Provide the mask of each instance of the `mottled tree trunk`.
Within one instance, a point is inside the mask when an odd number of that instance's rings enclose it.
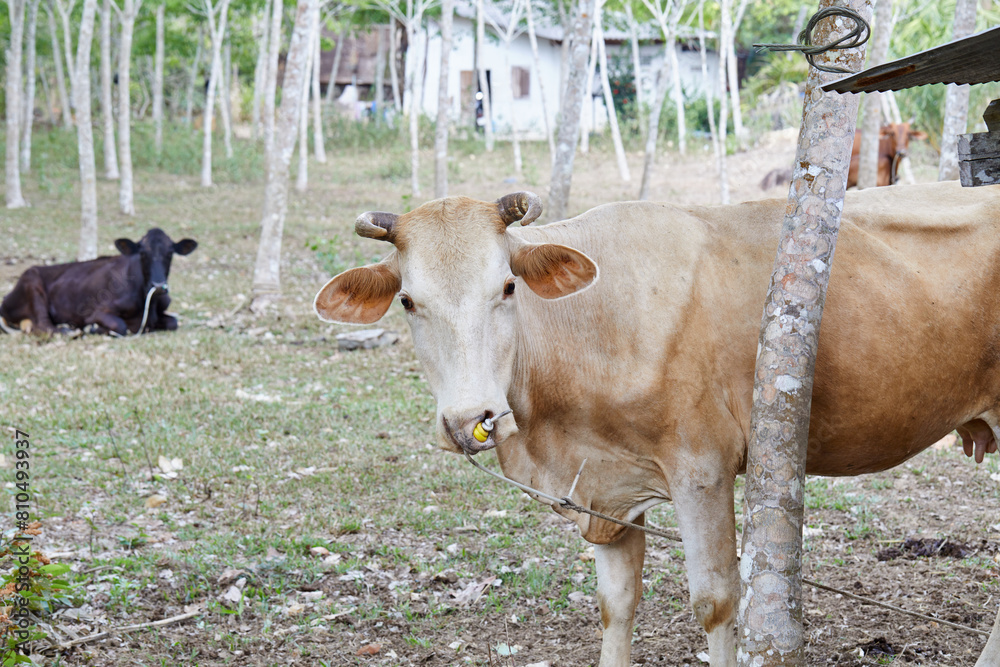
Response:
[[[862,104],[863,112],[857,188],[863,189],[877,186],[879,147],[882,111],[881,107],[880,92],[865,93]],[[875,21],[871,46],[868,50],[867,68],[879,65],[885,62],[888,52],[892,29],[892,0],[877,0]]]
[[[21,115],[23,111],[22,92],[22,67],[25,0],[8,0],[9,25],[11,30],[6,57],[7,72],[5,89],[6,115],[5,192],[6,208],[13,209],[29,206],[21,191],[20,158],[19,146],[21,131]]]
[[[162,155],[163,139],[164,80],[165,38],[165,2],[161,2],[156,8],[155,17],[155,45],[153,87],[153,103],[152,116],[154,127],[154,151],[157,156]]]
[[[938,180],[955,180],[959,178],[957,149],[957,136],[966,132],[969,100],[969,85],[948,84],[945,105]],[[957,0],[953,28],[953,41],[968,36],[974,32],[977,6],[976,0]]]
[[[269,17],[272,0],[267,0],[260,17],[255,23],[255,33],[257,37],[258,52],[254,72],[254,78],[253,99],[251,113],[252,138],[255,142],[260,138],[262,131],[262,116],[261,109],[263,98],[263,90],[266,79],[269,30]]]
[[[546,92],[543,81],[541,65],[535,30],[532,7],[533,0],[526,0],[527,30],[532,51],[535,76],[538,85],[545,130],[550,152],[550,163],[555,158],[555,141],[549,116]]]
[[[487,152],[492,152],[494,148],[493,122],[491,109],[492,101],[486,73],[486,66],[484,53],[485,33],[483,0],[477,0],[476,39],[476,65],[480,90],[483,96],[482,102],[483,108],[484,132],[485,145]]]
[[[186,98],[185,123],[191,128],[193,118],[194,102],[196,91],[196,85],[200,75],[200,69],[203,47],[204,37],[201,27],[199,27],[196,40],[196,49],[189,74],[188,83],[188,88]]]
[[[202,159],[201,182],[202,187],[209,187],[213,186],[212,171],[212,142],[215,98],[222,72],[221,53],[228,14],[229,0],[221,0],[218,9],[219,14],[218,29],[215,20],[215,12],[212,0],[203,0],[207,15],[212,51],[209,82],[203,116],[203,154]]]
[[[274,146],[274,140],[276,107],[277,79],[281,41],[281,29],[283,14],[283,5],[281,0],[274,0],[272,7],[271,23],[269,33],[267,76],[264,91],[264,111],[263,115],[265,154],[265,162],[268,162],[275,153]],[[266,169],[271,169],[265,165]]]
[[[124,0],[121,15],[121,39],[119,47],[118,88],[118,133],[120,178],[119,183],[119,206],[122,213],[128,215],[135,215],[133,184],[133,174],[131,154],[131,105],[130,92],[131,78],[130,62],[135,20],[143,0]]]
[[[742,667],[765,667],[806,664],[801,599],[801,547],[805,468],[813,378],[823,308],[840,222],[858,105],[858,96],[822,92],[819,87],[842,76],[813,69],[808,76],[802,121],[789,200],[764,309],[755,372],[744,507],[744,532],[741,561],[742,597],[738,612],[740,647],[736,662]],[[864,61],[864,47],[842,51],[830,51],[818,57],[819,62],[858,71]],[[825,20],[814,30],[814,43],[827,44],[846,33],[853,22]],[[869,21],[872,0],[848,0],[845,4]],[[836,0],[821,0],[820,8],[832,6]]]
[[[66,68],[69,81],[70,97],[69,95],[70,108],[75,109],[77,99],[76,86],[77,70],[73,58],[71,23],[71,15],[77,0],[63,0],[53,0],[60,15],[60,20],[62,24],[63,53],[66,63]]]
[[[296,139],[302,98],[301,91],[306,84],[311,11],[313,4],[319,0],[299,0],[296,11],[296,17],[284,75],[282,101],[273,139],[274,154],[267,161],[266,179],[260,238],[253,279],[253,302],[250,308],[257,313],[275,299],[280,291],[280,269],[283,226],[287,210],[287,196],[289,169]],[[271,33],[276,37],[280,32],[276,30]]]
[[[549,198],[549,218],[555,220],[564,218],[567,210],[572,178],[574,155],[579,132],[580,115],[586,74],[586,62],[592,27],[594,0],[578,0],[573,23],[571,53],[571,58],[564,97],[562,98],[556,156],[553,167]]]
[[[450,80],[450,56],[452,48],[452,40],[454,0],[442,0],[440,29],[441,33],[441,53],[437,116],[435,132],[435,198],[442,198],[448,195],[448,149],[450,106],[449,86]]]
[[[100,34],[99,38],[100,60],[100,108],[104,135],[103,148],[104,177],[109,180],[118,180],[120,176],[115,135],[114,108],[112,88],[113,84],[112,69],[111,40],[113,11],[112,6],[112,0],[104,0],[100,13]]]
[[[602,25],[600,7],[595,12],[595,37],[597,41],[601,76],[601,82],[617,163],[619,174],[622,181],[629,182],[631,178],[618,122],[617,115],[609,79],[606,50]],[[602,0],[598,0],[599,5]]]
[[[318,163],[327,163],[325,148],[323,128],[320,71],[322,62],[321,53],[322,26],[320,21],[319,6],[317,2],[315,13],[316,32],[313,43],[312,63],[311,72],[313,135],[314,155]]]
[[[670,46],[665,47],[663,62],[656,80],[653,103],[647,119],[647,134],[645,146],[644,168],[638,198],[640,200],[648,200],[653,169],[655,162],[656,148],[658,137],[659,120],[667,90],[669,62],[666,51]]]
[[[68,129],[73,126],[69,97],[67,90],[63,65],[63,60],[54,16],[49,4],[45,5],[50,36],[50,41],[53,51],[53,56],[57,91],[60,107],[60,118],[64,127]]]
[[[295,189],[299,192],[306,192],[308,185],[308,131],[309,109],[309,93],[311,78],[311,73],[314,64],[313,59],[314,50],[313,42],[318,36],[317,32],[318,24],[312,18],[318,19],[318,10],[313,18],[313,8],[318,9],[318,3],[313,2],[310,7],[310,30],[305,67],[306,80],[301,89],[301,98],[300,115],[298,121],[298,167],[295,184]]]
[[[25,173],[30,172],[31,167],[32,137],[35,103],[36,66],[37,20],[39,0],[28,0],[25,38],[26,60],[24,69],[25,75],[23,84],[24,92],[24,99],[23,110],[20,118],[21,132],[20,159],[20,170]]]
[[[75,86],[79,162],[81,182],[81,233],[77,259],[83,262],[97,257],[97,207],[96,172],[91,111],[90,60],[97,0],[84,0],[83,11],[80,25],[73,79],[77,82]]]

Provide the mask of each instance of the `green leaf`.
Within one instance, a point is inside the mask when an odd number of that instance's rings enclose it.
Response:
[[[56,576],[61,575],[71,570],[70,565],[63,563],[52,563],[40,567],[39,570],[44,573]]]

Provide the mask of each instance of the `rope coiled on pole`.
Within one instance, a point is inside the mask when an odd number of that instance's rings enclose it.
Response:
[[[870,37],[871,31],[870,26],[866,20],[856,12],[848,8],[840,7],[828,7],[819,11],[812,16],[804,29],[799,33],[796,44],[752,44],[755,48],[781,52],[786,51],[799,51],[804,55],[811,66],[824,72],[852,74],[852,71],[844,68],[817,64],[814,59],[815,56],[832,50],[842,50],[859,47],[866,43]],[[855,21],[855,29],[830,44],[824,45],[813,45],[811,33],[822,19],[841,16]]]

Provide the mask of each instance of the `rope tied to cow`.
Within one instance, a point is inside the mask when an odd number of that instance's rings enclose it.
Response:
[[[799,51],[804,55],[811,66],[821,71],[835,73],[853,74],[854,72],[845,68],[817,64],[813,58],[818,55],[833,50],[843,50],[860,47],[869,40],[871,32],[870,25],[860,14],[846,7],[828,7],[819,11],[812,16],[804,29],[799,33],[796,44],[752,44],[755,48],[780,52]],[[823,19],[836,17],[841,16],[855,21],[854,29],[842,37],[827,45],[813,45],[812,40],[812,32]]]
[[[152,286],[147,293],[145,301],[143,316],[140,326],[133,336],[139,336],[143,334],[147,321],[151,299],[158,288],[157,286]],[[126,328],[126,334],[122,335],[115,332],[110,332],[112,336],[125,338],[124,337],[130,336]]]
[[[476,468],[533,496],[547,500],[561,508],[589,515],[624,527],[631,528],[675,542],[682,543],[681,536],[677,533],[652,526],[643,525],[619,519],[577,504],[571,500],[588,459],[582,462],[566,496],[559,498],[515,481],[478,463],[469,452],[463,450],[466,459]],[[804,577],[800,579],[803,584],[844,596],[864,604],[869,604],[923,620],[932,622],[963,631],[988,637],[990,633],[974,628],[905,609],[894,605],[858,595]]]

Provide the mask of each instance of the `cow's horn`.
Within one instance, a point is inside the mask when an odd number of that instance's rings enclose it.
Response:
[[[374,212],[370,211],[362,214],[356,219],[355,230],[359,236],[392,242],[395,241],[394,226],[398,218],[396,214],[381,212]]]
[[[502,220],[507,226],[519,220],[522,225],[528,225],[539,217],[542,212],[542,204],[539,196],[531,192],[526,191],[505,195],[496,201]]]

